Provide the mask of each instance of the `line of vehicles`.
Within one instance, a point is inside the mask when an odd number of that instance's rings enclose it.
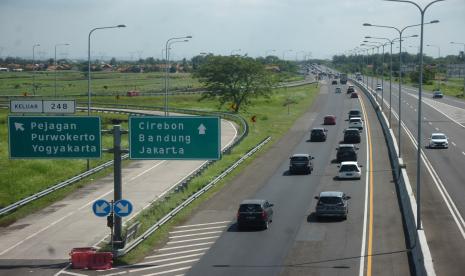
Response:
[[[348,127],[344,130],[344,134],[342,143],[338,145],[334,163],[339,163],[338,168],[338,173],[335,178],[340,180],[351,179],[360,180],[362,176],[361,167],[357,161],[357,150],[359,149],[355,144],[361,143],[361,132],[364,127],[362,116],[362,112],[358,109],[353,109],[348,112],[348,118],[344,121],[348,121]],[[273,219],[273,204],[263,199],[249,199],[243,201],[240,205],[237,214],[237,228],[239,231],[251,227],[261,227],[263,230],[268,228]],[[347,219],[349,208],[348,200],[351,198],[342,191],[323,191],[319,195],[314,197],[317,201],[314,214],[317,218],[328,217]],[[315,158],[307,153],[296,153],[289,157],[289,167],[288,174],[311,174],[314,168],[312,160]],[[317,127],[310,130],[310,136],[308,142],[325,142],[328,137],[328,129],[321,127]],[[336,125],[336,116],[332,115],[326,115],[323,119],[323,125]],[[350,84],[351,93],[355,93],[355,88]]]

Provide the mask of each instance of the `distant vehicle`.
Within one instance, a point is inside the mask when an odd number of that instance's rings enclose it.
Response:
[[[273,212],[272,208],[274,205],[263,199],[249,199],[244,201],[240,204],[237,216],[237,226],[238,230],[242,230],[246,227],[261,227],[264,229],[269,229],[269,223],[272,222]]]
[[[321,128],[313,128],[310,133],[310,140],[311,142],[322,141],[326,141],[327,137],[327,129]]]
[[[349,119],[353,117],[362,117],[362,112],[358,109],[351,109],[348,114],[349,118]]]
[[[315,213],[317,218],[324,217],[340,217],[347,220],[348,210],[348,201],[351,197],[339,191],[324,191],[319,194],[319,196],[314,196],[318,201],[315,209]]]
[[[341,93],[341,88],[340,87],[336,87],[335,92],[336,93]]]
[[[360,130],[353,128],[348,128],[344,130],[344,135],[343,142],[346,143],[360,143],[361,141],[361,137]]]
[[[326,115],[324,118],[323,124],[326,125],[336,125],[336,116],[332,115]]]
[[[345,93],[349,94],[355,92],[355,89],[353,85],[349,85],[347,89],[347,92]]]
[[[378,91],[382,91],[382,89],[383,89],[381,84],[377,84],[376,90]]]
[[[358,96],[357,92],[352,92],[350,96],[350,98],[358,98]]]
[[[443,133],[432,133],[429,139],[429,148],[448,148],[448,137]]]
[[[364,125],[362,119],[359,117],[353,117],[349,119],[349,128],[352,128],[363,129]]]
[[[360,72],[357,72],[356,75],[356,80],[358,81],[362,81],[362,76]]]
[[[338,84],[337,80],[332,80],[332,85],[337,85]]]
[[[298,173],[302,173],[311,174],[311,173],[313,169],[313,164],[311,160],[315,159],[308,154],[295,154],[290,157],[290,161],[289,170],[290,174]]]
[[[338,178],[341,179],[361,179],[361,171],[359,165],[354,161],[344,161],[346,162],[341,162],[341,164],[339,167]]]
[[[440,90],[437,90],[433,91],[433,98],[443,98],[443,94]]]
[[[337,151],[336,160],[337,162],[352,161],[357,161],[357,154],[356,150],[358,150],[359,149],[352,144],[340,144],[338,148],[336,149]]]
[[[346,84],[347,82],[347,74],[340,74],[340,83],[342,84]]]

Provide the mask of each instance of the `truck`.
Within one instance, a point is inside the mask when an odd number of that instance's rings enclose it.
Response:
[[[341,74],[340,75],[340,84],[346,84],[347,82],[347,74],[343,73]]]

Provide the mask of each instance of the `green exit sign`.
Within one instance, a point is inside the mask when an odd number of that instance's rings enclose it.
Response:
[[[188,159],[201,160],[215,160],[220,158],[220,119],[216,117],[191,116],[187,117],[175,116],[166,117],[152,116],[144,116],[138,117],[134,116],[129,118],[129,133],[130,155],[130,159],[158,159],[162,160],[173,159],[177,159],[184,160]]]
[[[8,116],[9,143],[9,153],[11,159],[50,158],[79,158],[84,159],[101,157],[101,126],[100,117],[56,116]]]

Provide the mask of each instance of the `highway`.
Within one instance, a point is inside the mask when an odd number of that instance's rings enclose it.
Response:
[[[169,240],[138,264],[92,275],[290,275],[409,275],[410,271],[400,213],[393,178],[383,134],[372,108],[364,96],[360,99],[351,99],[345,94],[346,86],[341,94],[334,94],[335,85],[328,85],[324,80],[317,100],[302,117],[298,119],[286,135],[272,146],[267,152],[260,155],[231,182],[209,200],[203,203],[185,223],[174,228],[170,233]],[[343,131],[347,126],[347,111],[353,108],[364,109],[366,129],[363,133],[358,154],[363,173],[362,180],[336,180],[337,166],[334,160],[337,146],[342,139]],[[274,217],[269,230],[236,231],[235,217],[240,201],[248,198],[265,198],[274,204]],[[313,197],[326,190],[340,190],[351,196],[348,220],[317,220],[313,213],[316,201]],[[310,175],[288,175],[289,156],[294,153],[310,153],[314,158],[314,172]],[[328,130],[328,140],[324,142],[309,142],[309,129],[321,126],[325,114],[337,115],[337,125],[325,126]]]
[[[0,269],[0,275],[16,268],[16,275],[24,275],[25,271],[38,274],[49,275],[53,265],[59,267],[67,266],[70,250],[74,247],[80,247],[95,246],[109,234],[109,229],[106,225],[106,218],[99,218],[94,215],[91,208],[92,203],[97,199],[104,199],[111,200],[113,196],[113,175],[111,174],[84,187],[46,208],[17,221],[11,225],[0,229]],[[131,217],[136,215],[145,207],[176,185],[187,175],[202,165],[206,161],[178,161],[154,160],[152,161],[133,161],[123,168],[123,198],[127,199],[133,203],[134,209]],[[221,144],[222,148],[230,144],[237,136],[236,126],[229,121],[221,120]],[[140,110],[139,112],[148,113],[152,111]],[[40,272],[36,271],[41,268],[45,269]],[[151,112],[155,115],[159,113]]]
[[[465,213],[465,188],[463,184],[465,179],[465,125],[465,102],[448,96],[441,99],[433,99],[431,91],[425,91],[422,98],[422,121],[421,144],[424,155],[421,170],[421,214],[423,226],[431,253],[435,271],[437,275],[462,275],[465,268],[465,223],[464,219]],[[402,120],[405,128],[402,132],[401,142],[402,156],[405,163],[412,187],[416,196],[416,146],[418,117],[418,89],[403,85],[401,98]],[[444,132],[449,138],[449,149],[427,149],[429,135],[434,132]],[[397,115],[399,108],[399,102],[398,84],[394,83],[392,89],[392,108]],[[398,126],[398,116],[392,115],[392,128],[397,136]],[[384,81],[384,95],[385,101],[389,96],[389,84]]]

